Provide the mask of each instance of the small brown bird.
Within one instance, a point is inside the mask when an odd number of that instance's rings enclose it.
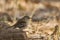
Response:
[[[30,18],[29,16],[24,16],[23,18],[18,20],[16,24],[13,25],[15,29],[16,28],[18,27],[19,28],[25,28],[27,25],[27,23]]]

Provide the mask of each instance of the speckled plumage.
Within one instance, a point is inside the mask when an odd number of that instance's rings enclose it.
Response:
[[[20,28],[25,28],[27,25],[27,21],[29,20],[29,16],[24,16],[23,18],[18,20],[16,24],[13,25],[15,29],[17,27]]]

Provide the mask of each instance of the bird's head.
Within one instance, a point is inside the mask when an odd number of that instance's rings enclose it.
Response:
[[[28,20],[31,18],[28,16],[24,16],[23,19],[27,21]]]

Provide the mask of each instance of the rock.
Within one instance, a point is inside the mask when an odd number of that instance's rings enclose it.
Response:
[[[8,13],[6,13],[0,12],[0,21],[6,21],[13,22],[13,21]]]
[[[2,30],[0,33],[0,40],[27,40],[28,39],[25,32],[17,29],[10,28],[8,29]]]
[[[48,19],[49,20],[55,19],[55,16],[59,15],[57,14],[58,10],[58,8],[54,7],[49,7],[51,6],[47,7],[43,9],[42,8],[36,9],[32,17],[32,21],[47,21],[48,23]]]

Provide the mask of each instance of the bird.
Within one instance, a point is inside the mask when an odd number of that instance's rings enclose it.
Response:
[[[18,20],[13,26],[15,28],[25,28],[27,25],[27,23],[30,18],[29,16],[24,16],[24,17]]]

